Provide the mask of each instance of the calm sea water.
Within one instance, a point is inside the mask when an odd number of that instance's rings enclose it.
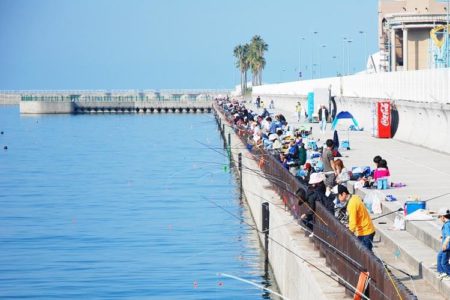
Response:
[[[222,145],[212,114],[198,115],[189,114],[133,115],[60,115],[20,116],[18,107],[0,107],[0,151],[0,298],[91,299],[268,299],[267,293],[241,281],[230,279],[219,274],[224,273],[265,284],[262,253],[255,235],[248,226],[216,206],[211,200],[243,219],[249,220],[249,212],[239,202],[233,175],[224,170],[227,160],[222,150],[214,151],[202,145],[197,140],[219,150]]]

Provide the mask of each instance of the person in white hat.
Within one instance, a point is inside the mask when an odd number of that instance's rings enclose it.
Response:
[[[437,265],[438,279],[445,280],[450,280],[450,266],[449,262],[450,258],[450,210],[443,208],[439,210],[438,219],[443,223],[442,230],[442,248],[439,252],[437,258]]]
[[[300,217],[304,224],[311,230],[313,230],[313,217],[315,209],[315,202],[320,201],[322,196],[325,192],[325,188],[324,181],[325,177],[323,173],[313,173],[310,175],[309,184],[307,190],[305,199],[306,201],[299,203],[301,205],[307,203],[308,207],[306,212]]]

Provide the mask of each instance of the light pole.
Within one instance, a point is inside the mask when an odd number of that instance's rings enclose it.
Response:
[[[287,70],[283,69],[280,71],[280,83],[282,83],[284,78],[284,72]]]
[[[319,68],[319,77],[321,77],[321,66],[322,68],[321,59],[321,49],[327,48],[326,47],[326,46],[324,43],[319,50],[318,62]]]
[[[350,40],[347,40],[348,45],[347,54],[347,75],[351,74],[350,73],[350,46],[353,41],[349,39]]]
[[[335,56],[332,56],[333,62],[333,68],[335,68],[336,76],[338,76],[339,71],[338,73],[337,59],[336,61],[337,57],[338,56],[333,55]]]
[[[298,76],[300,80],[302,76],[302,70],[301,66],[302,62],[302,41],[306,40],[305,39],[304,37],[300,37],[299,44],[299,57],[298,72]]]
[[[343,37],[342,44],[342,71],[341,73],[343,77],[346,73],[345,72],[345,45],[347,41],[347,38],[345,37]]]
[[[314,41],[315,39],[315,35],[319,34],[318,33],[318,31],[314,31],[313,34],[312,43],[311,60],[311,66],[313,66],[314,62],[314,57],[315,45]],[[313,70],[311,74],[311,79],[315,78],[314,77],[313,72],[314,74]]]
[[[368,57],[367,48],[367,36],[365,31],[361,30],[358,32],[363,35],[364,41],[364,65],[363,65],[366,70],[367,68],[367,61]]]

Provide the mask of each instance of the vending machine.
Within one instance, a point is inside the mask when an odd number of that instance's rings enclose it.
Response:
[[[390,101],[379,101],[376,105],[376,112],[375,110],[376,116],[376,137],[381,138],[390,138],[392,137],[391,132],[392,123],[391,114],[391,105]]]

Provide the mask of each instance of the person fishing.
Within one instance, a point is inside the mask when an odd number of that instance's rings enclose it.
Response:
[[[357,237],[368,250],[372,252],[373,245],[373,241],[375,233],[375,228],[370,217],[369,213],[362,200],[358,195],[350,194],[347,188],[343,185],[338,185],[338,200],[342,203],[348,202],[346,208],[349,222],[348,225],[349,230],[354,233]]]

